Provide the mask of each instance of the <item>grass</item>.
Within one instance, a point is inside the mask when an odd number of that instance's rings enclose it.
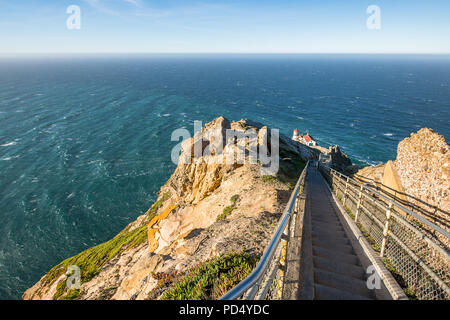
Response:
[[[240,197],[237,193],[236,195],[233,195],[230,199],[230,200],[233,204],[234,207],[239,200],[240,200]]]
[[[222,214],[221,214],[217,217],[216,221],[220,221],[226,219],[236,207],[237,203],[240,199],[240,197],[238,194],[231,196],[230,200],[232,203],[232,205],[224,208]]]
[[[148,222],[152,220],[156,215],[157,211],[162,207],[165,202],[165,201],[169,199],[171,195],[170,192],[165,192],[161,198],[154,203],[151,207],[146,213],[146,218],[144,222]]]
[[[362,231],[361,232],[368,241],[371,246],[376,252],[380,252],[381,250],[380,246],[378,245],[374,239],[364,227],[359,223],[357,223],[358,228]]]
[[[82,252],[77,255],[67,259],[51,269],[45,276],[43,280],[43,285],[48,285],[52,283],[66,272],[67,268],[71,265],[75,265],[79,267],[81,272],[81,283],[86,283],[93,279],[101,270],[105,264],[126,250],[139,246],[147,241],[147,229],[148,221],[155,217],[158,210],[170,196],[170,193],[165,193],[160,200],[156,201],[147,212],[147,217],[144,224],[130,231],[127,227],[112,239],[108,241],[88,249]],[[59,282],[57,286],[57,291],[52,299],[73,299],[78,296],[79,291],[70,290],[68,291],[64,280]]]
[[[261,177],[263,181],[270,182],[274,183],[279,182],[285,185],[290,189],[293,189],[300,175],[306,164],[300,157],[296,152],[286,145],[280,142],[280,148],[279,150],[281,159],[290,159],[288,160],[280,160],[278,173],[275,175],[265,175]]]
[[[51,283],[62,275],[70,265],[77,265],[81,271],[81,284],[89,281],[99,273],[103,265],[104,265],[120,253],[126,250],[144,243],[147,239],[147,226],[145,225],[131,231],[125,232],[106,242],[86,250],[75,256],[65,260],[50,270],[43,280],[44,283]],[[57,299],[63,294],[58,290],[53,299]],[[58,285],[63,292],[65,291],[65,287]]]
[[[345,208],[345,209],[348,215],[354,220],[355,218],[355,216],[350,208],[346,207]]]
[[[220,221],[226,219],[226,217],[236,208],[233,206],[228,206],[223,209],[223,213],[218,216],[216,221]]]
[[[67,294],[63,297],[62,296],[61,300],[75,300],[79,295],[80,290],[78,289],[71,289],[73,290],[69,290]]]
[[[167,291],[162,295],[161,300],[212,300],[220,298],[223,294],[227,292],[250,274],[259,259],[245,252],[239,253],[230,253],[222,255],[206,261],[193,268],[184,276],[172,283]]]
[[[385,265],[388,270],[390,271],[394,278],[400,286],[409,299],[413,300],[417,300],[418,299],[414,292],[414,290],[410,288],[405,280],[401,275],[396,268],[391,262],[388,258],[383,258],[382,261]]]
[[[269,175],[265,175],[261,177],[263,181],[270,182],[281,182],[277,176]]]

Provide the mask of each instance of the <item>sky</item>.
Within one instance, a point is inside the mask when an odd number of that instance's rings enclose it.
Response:
[[[439,53],[450,54],[450,0],[444,0],[308,0],[271,0],[124,0],[0,0],[0,54],[23,53]],[[66,12],[71,4],[80,8],[80,29],[69,29],[66,22],[72,16]],[[380,14],[377,20],[370,20],[373,27],[373,21],[379,21],[379,29],[368,28],[367,21],[373,14],[366,11],[372,5],[378,6]]]

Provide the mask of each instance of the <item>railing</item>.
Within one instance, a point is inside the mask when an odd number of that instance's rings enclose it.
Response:
[[[251,274],[236,286],[220,298],[220,300],[232,300],[241,298],[251,300],[280,299],[282,290],[284,274],[287,243],[292,219],[297,211],[298,198],[302,193],[307,171],[309,165],[308,161],[300,176],[284,211],[277,228],[262,256],[258,264]]]
[[[397,202],[367,186],[334,170],[321,166],[320,170],[330,186],[333,192],[349,214],[353,218],[373,247],[379,254],[396,279],[410,297],[435,300],[450,299],[450,261],[448,244],[450,240],[450,234],[445,230]]]
[[[450,230],[450,213],[445,211],[438,207],[430,204],[410,194],[396,190],[377,181],[355,173],[353,176],[355,180],[370,187],[375,190],[385,195],[414,212],[424,217],[446,230]]]

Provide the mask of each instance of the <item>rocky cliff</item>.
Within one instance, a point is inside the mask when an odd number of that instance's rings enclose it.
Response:
[[[246,120],[231,122],[221,117],[207,124],[193,137],[183,142],[179,162],[173,174],[161,188],[156,201],[146,213],[130,224],[114,238],[64,261],[53,268],[34,285],[23,294],[23,299],[157,299],[163,297],[179,281],[185,280],[188,275],[200,271],[209,260],[219,264],[221,260],[210,260],[217,256],[239,264],[234,270],[242,270],[216,276],[222,282],[213,284],[215,295],[205,296],[199,291],[200,296],[206,298],[217,298],[220,293],[244,277],[251,271],[251,262],[255,263],[269,240],[299,175],[305,164],[300,154],[300,145],[281,134],[279,148],[279,170],[277,174],[267,175],[264,170],[265,164],[251,159],[253,145],[260,151],[271,134],[266,126]],[[73,264],[81,269],[81,285],[80,289],[67,288],[67,279],[72,276]],[[244,161],[222,161],[228,157],[236,157],[238,151],[243,151]],[[256,131],[255,137],[246,137],[239,134],[249,129]],[[226,134],[227,130],[237,134],[231,140]],[[267,153],[274,152],[275,147],[269,143]],[[200,156],[194,152],[201,149]]]
[[[400,179],[402,187],[404,193],[411,195],[410,200],[416,202],[414,198],[421,200],[448,212],[450,211],[450,147],[443,136],[428,128],[423,128],[416,133],[412,133],[410,137],[406,138],[399,143],[397,149],[397,157],[392,163]],[[380,183],[383,182],[384,173],[386,165],[382,164],[374,167],[366,167],[358,171],[357,174],[374,180]]]
[[[395,190],[399,201],[405,200],[415,211],[450,232],[450,147],[443,136],[428,128],[422,128],[416,133],[398,143],[396,160],[373,167],[367,167],[358,171],[355,177],[363,177],[374,180],[380,186],[387,185]]]

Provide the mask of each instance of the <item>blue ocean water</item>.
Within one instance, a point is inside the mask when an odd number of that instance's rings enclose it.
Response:
[[[156,197],[155,193],[176,167],[170,160],[170,152],[175,143],[170,138],[173,130],[183,127],[193,131],[193,120],[209,121],[220,115],[233,119],[249,118],[266,124],[290,136],[294,128],[310,133],[322,145],[339,144],[355,163],[374,164],[395,158],[397,142],[422,127],[430,127],[450,139],[450,56],[255,55],[123,56],[8,57],[0,60],[0,299],[17,299],[56,263],[83,250],[113,237],[127,224],[146,211]]]

